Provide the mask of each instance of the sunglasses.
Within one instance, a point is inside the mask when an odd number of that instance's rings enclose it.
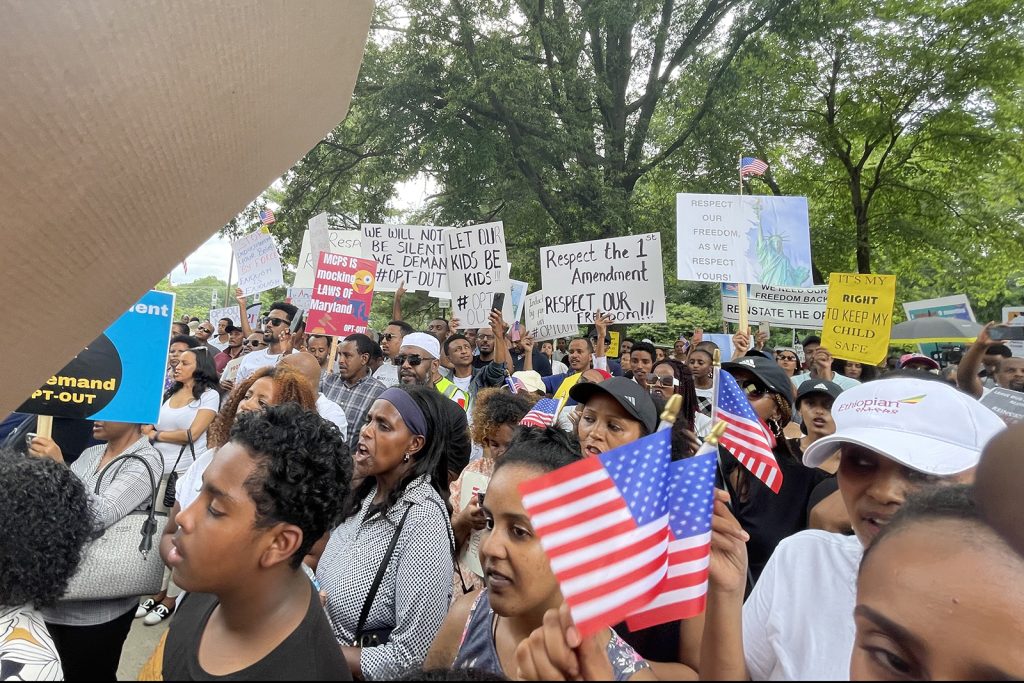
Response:
[[[203,328],[201,327],[197,329],[197,332],[204,332],[210,334],[214,333],[212,328]]]
[[[762,385],[753,382],[749,382],[742,387],[747,396],[752,399],[757,399],[761,398],[769,393],[768,389]]]
[[[408,362],[411,367],[418,367],[425,359],[420,354],[402,354],[394,357],[392,362],[396,366],[401,366]]]
[[[266,323],[272,326],[285,325],[290,325],[291,321],[286,319],[274,318],[268,318]]]
[[[778,357],[778,361],[798,362],[798,358],[796,356],[782,355]]]
[[[243,341],[243,345],[253,346],[254,347],[267,345],[264,341],[260,340],[248,340],[244,342]]]
[[[679,385],[679,380],[674,377],[660,377],[655,375],[651,377],[651,383],[654,385],[659,385],[665,387],[674,387]]]
[[[385,333],[381,335],[381,339],[388,341],[392,341],[391,340],[399,337],[399,335],[391,333]]]

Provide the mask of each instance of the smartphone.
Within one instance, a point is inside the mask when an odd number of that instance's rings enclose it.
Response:
[[[989,328],[989,336],[994,341],[1024,341],[1024,326],[1014,325],[1000,325]]]
[[[294,317],[292,321],[289,330],[293,336],[304,322],[304,310],[299,309],[297,313]]]
[[[479,506],[483,506],[484,502],[485,492],[481,491],[476,492],[477,499],[477,503]]]
[[[492,310],[502,311],[505,297],[504,292],[500,292],[495,294],[492,300],[491,309]]]
[[[770,335],[770,328],[769,323],[765,322],[760,322],[758,329],[758,333],[762,333],[766,335]]]

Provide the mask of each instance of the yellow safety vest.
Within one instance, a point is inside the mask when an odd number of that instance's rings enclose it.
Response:
[[[435,389],[447,398],[455,402],[464,410],[468,409],[470,401],[470,397],[468,393],[459,389],[459,387],[446,378],[442,377],[435,385]]]

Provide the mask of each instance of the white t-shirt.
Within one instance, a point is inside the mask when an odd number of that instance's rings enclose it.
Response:
[[[373,376],[377,379],[384,383],[386,387],[396,387],[399,383],[398,367],[393,364],[389,359],[385,359],[384,363],[376,371]]]
[[[222,343],[218,341],[216,336],[212,336],[207,340],[207,344],[217,349],[218,352],[223,351],[227,348],[228,342],[226,341]]]
[[[180,408],[172,408],[167,400],[161,405],[158,420],[155,426],[158,431],[166,431],[185,430],[190,428],[199,410],[208,410],[216,414],[220,406],[220,397],[217,391],[208,388],[199,398]],[[182,444],[158,441],[153,444],[163,457],[164,463],[164,474],[170,474],[180,453],[181,458],[176,469],[180,474],[192,464],[192,455],[186,443],[184,453],[181,452]],[[206,448],[206,431],[197,436],[193,434],[196,456]]]
[[[568,374],[569,370],[568,366],[561,361],[551,360],[552,374]]]
[[[746,664],[752,680],[848,680],[855,633],[853,614],[856,601],[856,577],[864,549],[857,537],[807,529],[783,540],[772,555],[755,587],[743,606],[743,639]]]
[[[212,461],[217,449],[208,448],[201,452],[197,451],[197,458],[178,479],[176,485],[176,500],[179,504],[182,511],[186,508],[198,497],[202,487],[202,478],[205,471]]]
[[[251,352],[244,356],[236,374],[235,379],[236,384],[242,382],[261,368],[275,366],[284,354],[269,354],[267,349],[259,349],[261,350]],[[294,348],[290,353],[295,353]]]
[[[316,402],[316,408],[318,413],[322,418],[331,422],[337,426],[341,433],[342,438],[347,440],[348,436],[348,423],[346,415],[344,411],[338,404],[331,400],[322,393],[320,393]]]
[[[469,376],[462,378],[457,377],[453,375],[449,378],[459,389],[468,394],[470,385],[474,376],[471,373]]]

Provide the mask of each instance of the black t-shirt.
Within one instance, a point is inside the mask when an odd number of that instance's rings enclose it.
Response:
[[[724,447],[720,447],[723,465],[728,475],[737,467],[744,469],[741,477],[746,479],[746,496],[737,494],[738,500],[734,501],[733,514],[751,537],[747,544],[749,565],[754,581],[758,579],[772,553],[780,541],[807,528],[807,505],[812,492],[819,483],[831,476],[822,469],[805,467],[795,454],[799,452],[798,448],[791,454],[782,442],[772,451],[784,477],[778,495],[741,465]]]
[[[237,672],[221,676],[212,675],[203,670],[198,661],[198,648],[209,618],[218,603],[217,596],[191,592],[176,611],[167,636],[162,663],[163,680],[203,681],[288,680],[351,681],[352,676],[330,626],[316,591],[311,586],[309,607],[301,623],[280,645],[258,662]]]
[[[484,360],[479,357],[481,356],[474,356],[473,365],[474,369],[480,369],[485,367],[490,364],[493,360]]]
[[[539,373],[543,377],[552,375],[551,363],[548,358],[535,347],[532,353],[533,370]],[[514,353],[513,360],[513,366],[515,371],[522,371],[524,367],[525,357],[525,352],[523,353]]]

